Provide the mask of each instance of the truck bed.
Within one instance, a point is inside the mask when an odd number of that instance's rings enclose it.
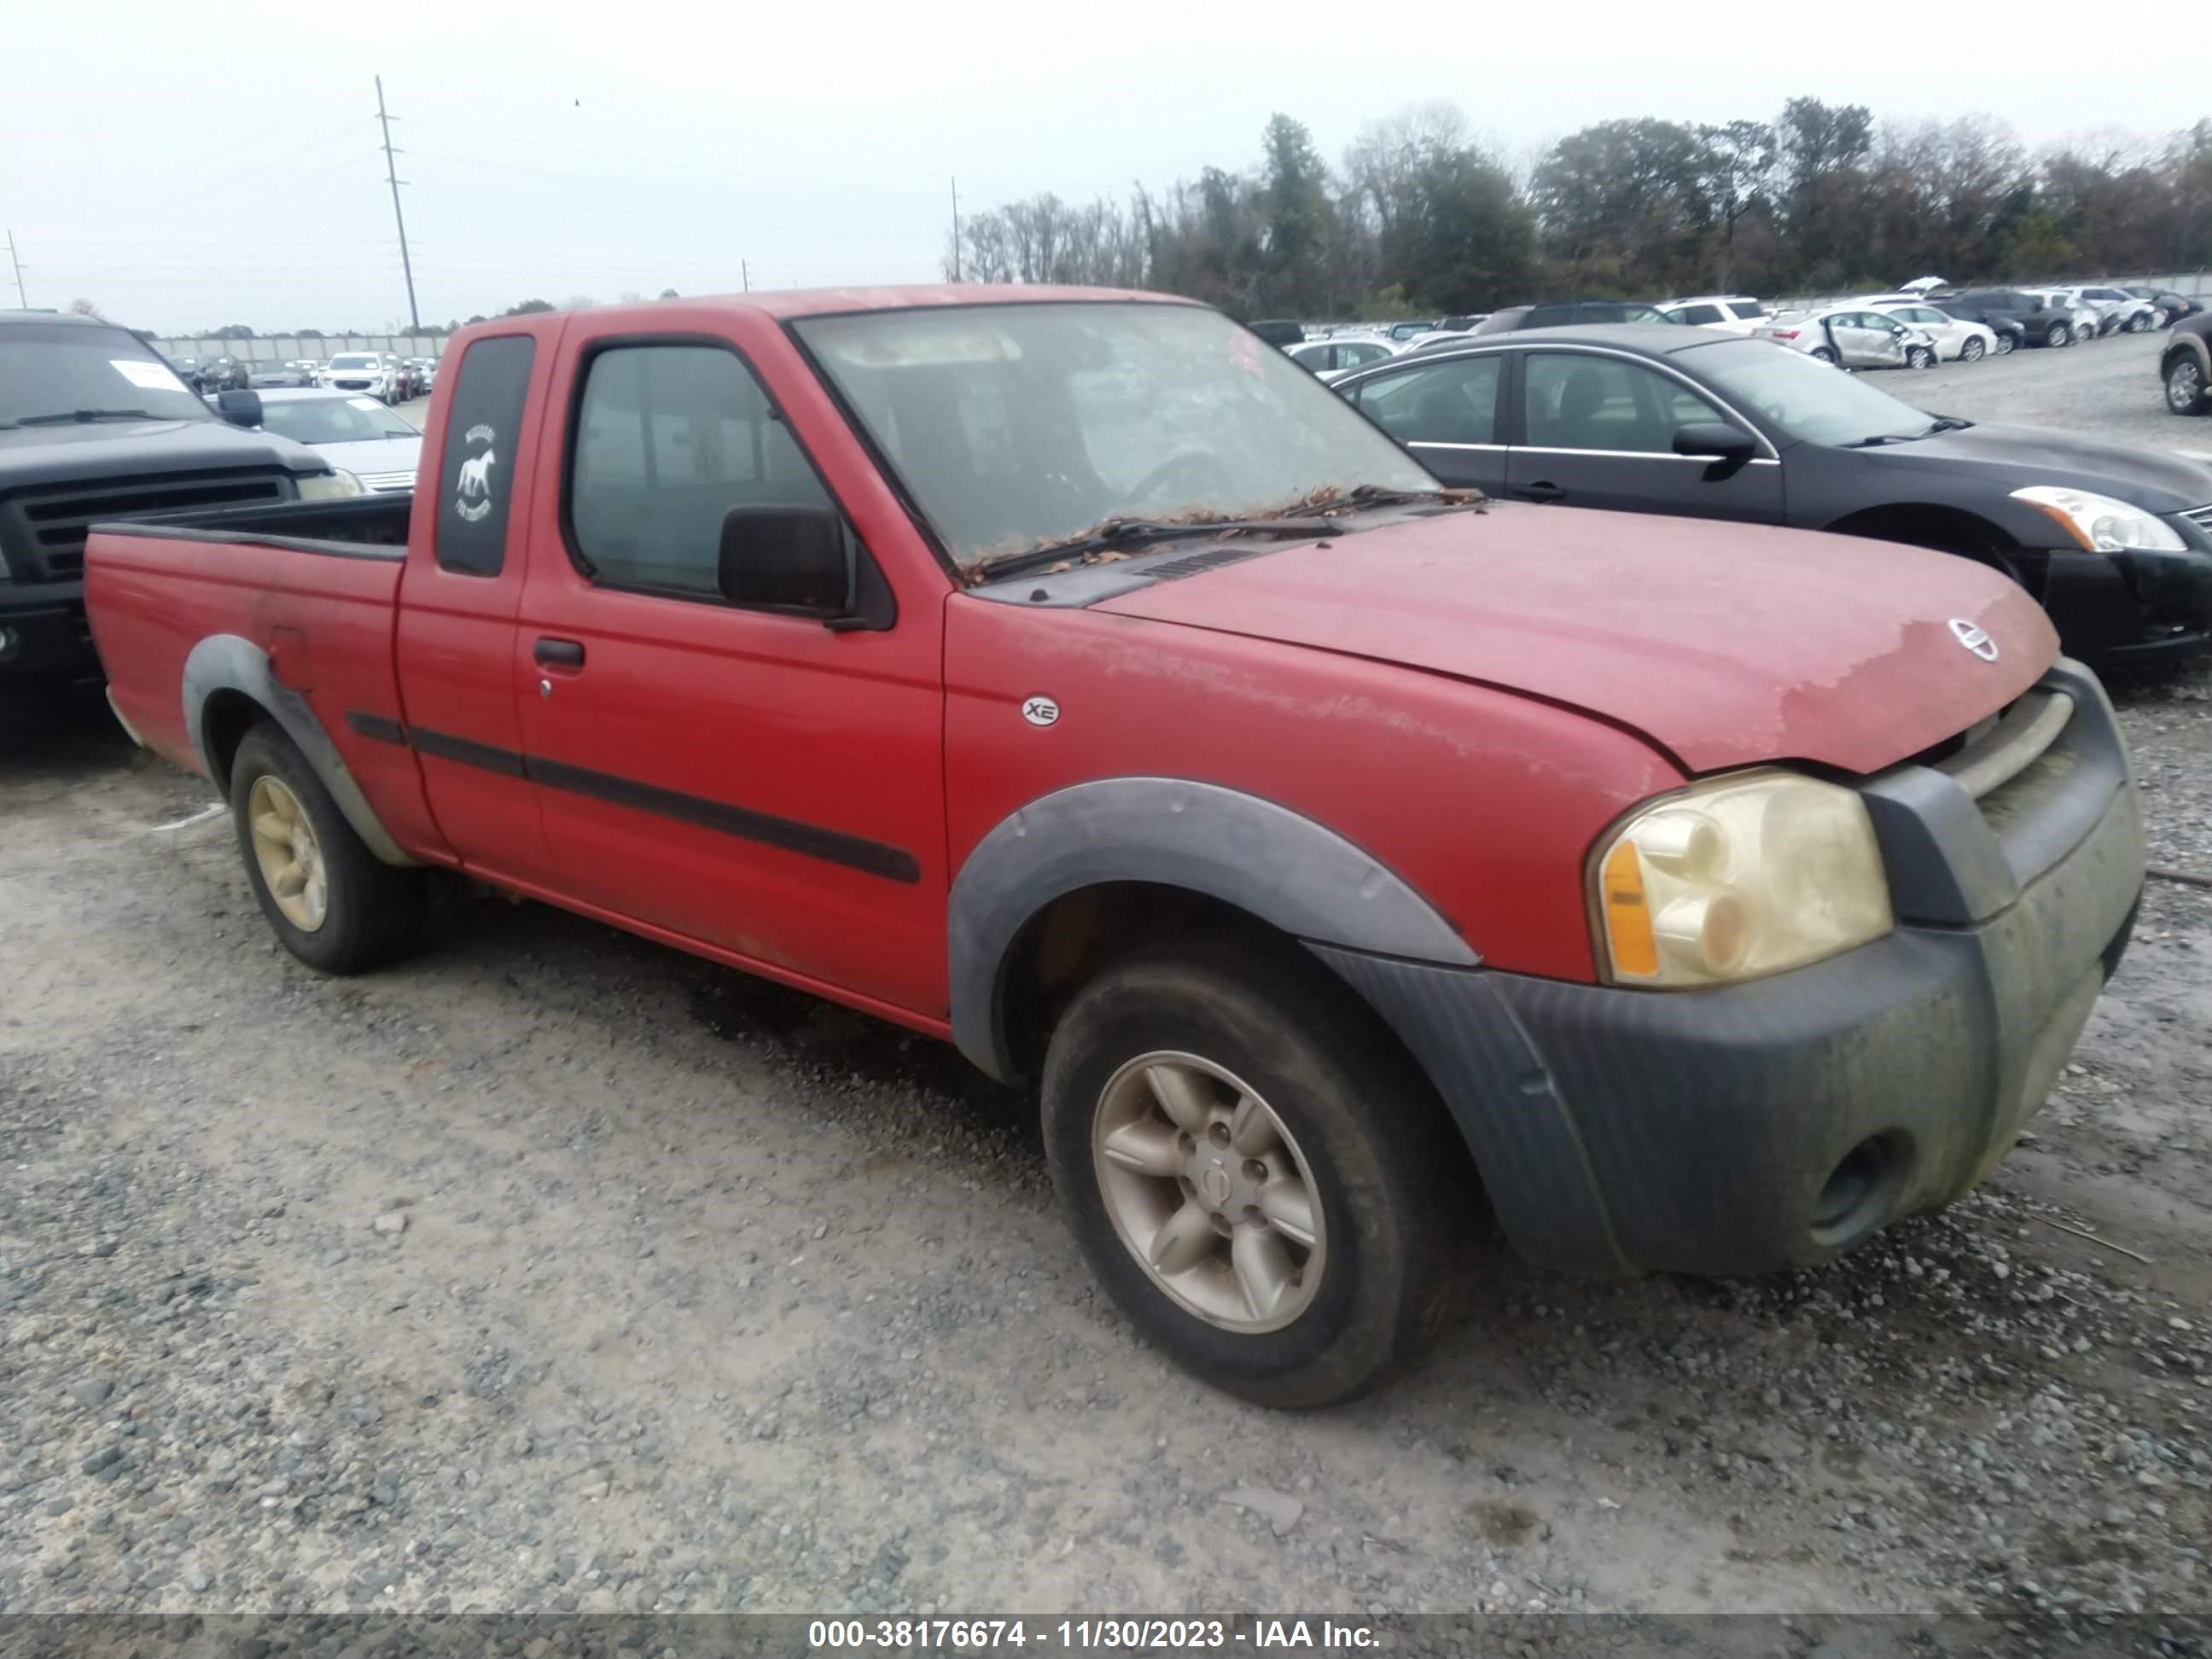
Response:
[[[334,500],[283,502],[264,506],[193,510],[93,526],[93,532],[104,535],[151,536],[216,544],[264,544],[316,552],[403,558],[411,516],[411,494],[383,493]]]

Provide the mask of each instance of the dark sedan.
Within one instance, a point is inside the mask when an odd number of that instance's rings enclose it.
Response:
[[[312,371],[295,362],[264,361],[252,363],[248,369],[248,389],[274,389],[312,387],[315,382]]]
[[[1771,342],[1692,328],[1631,325],[1516,333],[1353,372],[1332,387],[1407,446],[1444,482],[1506,497],[1615,509],[1766,522],[1911,543],[1972,558],[2008,572],[2046,605],[2069,653],[2112,667],[2196,650],[2212,641],[2212,468],[2179,458],[2055,430],[1988,425],[1923,413],[1865,381]]]

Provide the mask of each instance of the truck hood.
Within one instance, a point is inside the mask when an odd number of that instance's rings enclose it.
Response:
[[[2002,495],[2032,483],[2065,486],[2104,494],[2154,514],[2167,514],[2212,504],[2212,467],[2172,452],[2118,443],[2057,429],[1979,423],[1905,443],[1861,451],[1873,464],[1905,475],[1937,466],[1956,476],[1979,477]]]
[[[309,448],[272,434],[246,430],[211,418],[131,422],[113,421],[0,429],[0,494],[29,485],[210,469],[277,467],[297,473],[320,473],[329,469]]]
[[[1100,601],[1095,611],[1283,641],[1449,675],[1579,709],[1639,733],[1693,773],[1796,759],[1864,775],[1898,763],[1974,724],[2032,686],[2057,656],[2057,637],[2037,603],[2010,580],[1961,558],[1854,538],[1715,522],[1546,507],[1493,506],[1485,512],[1414,519],[1254,557]],[[1961,642],[1953,622],[1988,633],[1997,657],[1988,662]]]

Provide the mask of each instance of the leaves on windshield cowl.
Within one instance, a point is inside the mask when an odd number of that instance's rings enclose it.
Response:
[[[1212,508],[1194,508],[1175,514],[1146,517],[1141,523],[1180,528],[1219,525],[1218,538],[1224,541],[1260,532],[1260,527],[1287,520],[1315,519],[1328,522],[1388,507],[1419,503],[1483,511],[1490,499],[1479,489],[1440,486],[1430,491],[1409,492],[1365,484],[1352,486],[1322,485],[1283,506],[1233,516]],[[1079,532],[1041,544],[1012,538],[994,546],[958,574],[964,586],[974,586],[998,579],[994,567],[1062,543],[1079,543],[1105,535],[1130,520],[1127,514],[1114,514]],[[1164,544],[1148,544],[1139,533],[1115,546],[1092,549],[1028,574],[1061,574],[1076,567],[1123,562]]]

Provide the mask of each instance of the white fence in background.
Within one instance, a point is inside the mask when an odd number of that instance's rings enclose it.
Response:
[[[445,336],[347,335],[316,337],[268,337],[242,339],[198,337],[159,338],[153,342],[157,350],[172,361],[188,356],[205,360],[228,356],[246,363],[306,360],[322,361],[338,354],[368,352],[387,353],[404,357],[437,357],[443,352]]]

